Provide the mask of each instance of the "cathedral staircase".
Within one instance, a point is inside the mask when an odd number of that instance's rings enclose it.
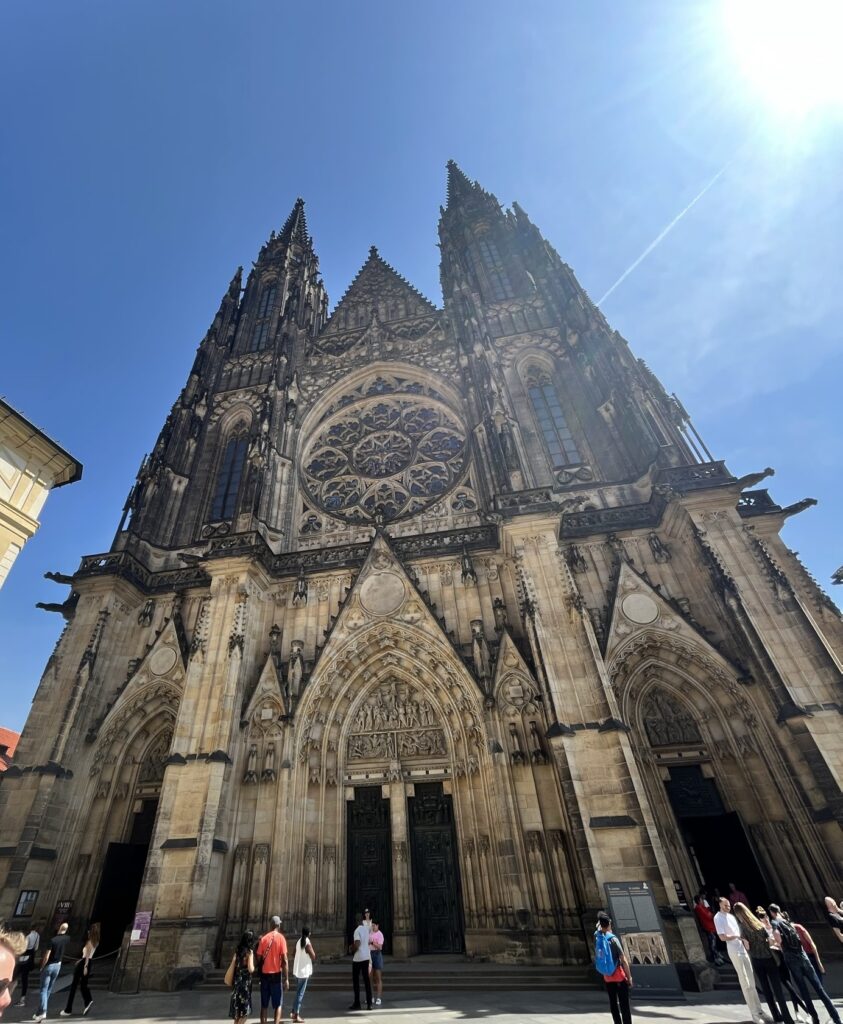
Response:
[[[591,966],[525,966],[515,963],[477,962],[458,957],[430,955],[417,957],[410,961],[400,962],[387,960],[384,973],[384,990],[390,994],[401,993],[464,991],[538,991],[568,990],[592,991],[600,988],[602,983]],[[351,963],[350,959],[333,963],[317,963],[310,985],[322,991],[351,992]],[[202,986],[202,990],[224,990],[224,969],[215,969],[208,974]]]

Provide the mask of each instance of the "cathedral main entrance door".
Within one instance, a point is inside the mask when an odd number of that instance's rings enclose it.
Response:
[[[420,953],[461,953],[464,949],[460,884],[452,801],[451,796],[444,793],[442,783],[416,783],[414,796],[408,800],[416,926]]]
[[[348,870],[347,936],[350,941],[362,910],[368,908],[373,918],[380,924],[385,937],[385,952],[391,952],[392,921],[392,853],[389,799],[383,799],[380,785],[355,788],[355,799],[347,802]]]

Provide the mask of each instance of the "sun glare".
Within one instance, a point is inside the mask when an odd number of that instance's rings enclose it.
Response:
[[[801,115],[823,106],[843,107],[843,0],[723,0],[726,29],[741,73],[766,102],[783,113]]]

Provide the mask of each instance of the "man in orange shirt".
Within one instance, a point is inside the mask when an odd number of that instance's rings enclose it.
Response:
[[[260,938],[256,952],[256,957],[260,964],[261,1002],[260,1023],[267,1024],[267,1009],[271,999],[274,1012],[274,1024],[281,1024],[283,995],[282,988],[282,974],[284,987],[289,990],[288,964],[286,939],[281,931],[282,923],[280,917],[274,915],[271,919],[271,930]]]

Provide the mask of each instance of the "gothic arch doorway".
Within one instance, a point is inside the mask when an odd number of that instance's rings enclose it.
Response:
[[[672,856],[674,872],[688,890],[726,894],[732,881],[755,904],[770,898],[772,893],[743,813],[764,815],[766,811],[753,789],[752,778],[736,753],[746,741],[746,723],[741,719],[738,727],[719,705],[710,682],[706,691],[691,677],[680,678],[669,664],[652,665],[643,677],[632,680],[624,697],[636,735],[636,744],[659,820],[664,846]]]
[[[152,717],[146,727],[140,729],[129,742],[110,783],[102,782],[101,787],[108,785],[111,802],[107,816],[117,828],[108,837],[90,919],[101,923],[101,947],[106,954],[119,948],[126,930],[133,920],[147,862],[156,819],[166,763],[172,741],[173,719],[167,710]]]

